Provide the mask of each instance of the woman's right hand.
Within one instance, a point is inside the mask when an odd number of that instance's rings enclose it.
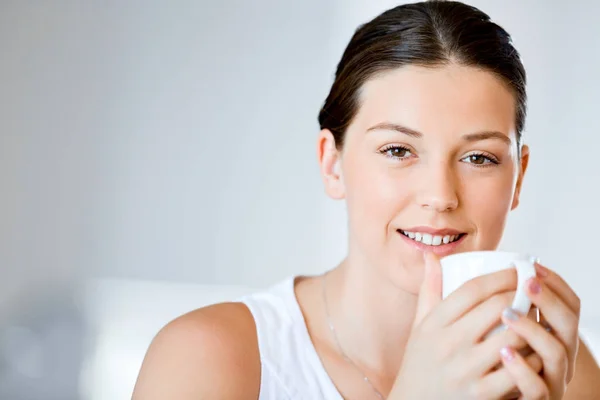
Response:
[[[510,269],[478,277],[466,283],[442,301],[441,296],[441,269],[438,258],[431,254],[425,254],[425,275],[419,294],[417,310],[411,334],[407,343],[401,368],[389,396],[390,400],[430,399],[467,400],[518,398],[515,382],[504,367],[496,368],[501,362],[501,349],[507,345],[516,350],[526,348],[526,342],[511,330],[505,330],[482,340],[489,331],[500,322],[501,313],[510,303],[517,285],[517,277],[514,270]],[[527,356],[526,360],[537,373],[542,369],[542,361],[536,353]]]

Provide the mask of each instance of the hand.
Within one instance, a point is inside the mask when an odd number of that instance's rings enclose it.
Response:
[[[494,369],[501,361],[500,350],[504,347],[519,350],[526,348],[527,342],[512,330],[502,331],[482,341],[486,334],[499,323],[502,310],[511,303],[517,284],[516,271],[510,269],[478,277],[466,283],[442,301],[441,296],[441,268],[435,255],[426,254],[425,278],[420,289],[416,315],[398,376],[389,396],[389,400],[422,399],[461,399],[498,399],[510,394],[516,387],[514,376],[505,368]],[[537,372],[542,369],[542,359],[534,353],[527,356],[523,361],[529,370]]]
[[[513,331],[526,340],[531,348],[541,357],[543,364],[543,373],[540,377],[536,371],[525,365],[523,359],[510,348],[503,349],[503,364],[513,377],[517,383],[518,388],[525,399],[542,399],[559,400],[563,398],[567,385],[573,377],[575,364],[579,343],[578,329],[580,313],[580,299],[563,279],[557,274],[538,264],[536,268],[538,273],[538,278],[532,278],[528,283],[528,296],[534,305],[538,307],[543,317],[542,325],[515,313],[508,309],[503,313],[503,320],[509,327]],[[550,332],[545,328],[552,327]]]

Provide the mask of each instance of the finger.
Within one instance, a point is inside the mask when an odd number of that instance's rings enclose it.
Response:
[[[528,345],[525,339],[521,337],[518,333],[510,329],[506,329],[492,335],[464,352],[464,358],[463,363],[467,369],[475,374],[482,375],[490,371],[493,367],[498,365],[501,361],[500,356],[500,350],[507,346],[520,351],[528,351]]]
[[[541,325],[522,316],[508,308],[503,315],[503,322],[513,331],[526,340],[529,345],[541,358],[543,362],[544,375],[551,389],[558,391],[564,385],[565,379],[569,370],[569,362],[566,348],[564,344],[544,329]]]
[[[544,283],[550,287],[567,305],[576,315],[580,315],[581,302],[580,299],[570,286],[566,282],[562,277],[549,269],[538,263],[536,263],[536,270],[538,275]]]
[[[512,376],[506,368],[503,366],[500,368],[484,376],[477,384],[480,388],[478,389],[479,395],[473,398],[518,398],[520,393]],[[541,358],[536,354],[531,354],[524,359],[531,370],[538,374],[539,374],[542,369],[543,364]]]
[[[431,318],[440,326],[446,326],[452,323],[463,315],[482,302],[486,300],[495,294],[512,290],[516,290],[517,284],[517,274],[515,268],[510,268],[497,272],[483,275],[470,280],[449,295],[437,308]]]
[[[514,298],[515,292],[511,291],[496,294],[485,301],[479,304],[472,310],[460,318],[452,325],[452,329],[457,332],[460,337],[469,339],[469,343],[477,343],[486,334],[501,323],[501,315],[503,310],[511,305]]]
[[[534,305],[538,307],[545,321],[545,324],[550,326],[554,335],[561,343],[566,351],[569,364],[567,376],[569,381],[571,379],[578,345],[578,331],[579,319],[578,315],[573,312],[553,290],[538,278],[534,278],[527,282],[527,294]],[[537,324],[522,324],[519,326],[535,328],[535,332],[541,332],[544,327]],[[554,337],[546,332],[545,337]]]
[[[417,308],[415,318],[413,323],[413,327],[419,325],[430,313],[432,309],[442,301],[442,283],[441,266],[438,258],[435,254],[427,252],[424,255],[425,268],[423,281],[420,288],[418,296]]]
[[[509,347],[504,347],[501,351],[503,365],[505,369],[515,383],[523,398],[530,400],[544,400],[549,398],[549,389],[544,381],[537,371],[530,366],[520,354]]]

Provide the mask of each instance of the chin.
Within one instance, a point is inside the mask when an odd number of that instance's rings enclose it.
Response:
[[[421,256],[420,258],[411,260],[402,261],[399,263],[387,262],[384,273],[386,278],[388,278],[391,284],[398,289],[413,294],[418,294],[424,275],[424,264]]]

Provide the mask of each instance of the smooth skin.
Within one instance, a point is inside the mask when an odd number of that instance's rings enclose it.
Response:
[[[338,149],[330,131],[320,131],[316,150],[325,191],[330,197],[346,201],[349,223],[348,254],[341,264],[327,273],[326,287],[330,313],[345,352],[389,400],[440,398],[481,399],[514,398],[564,400],[592,399],[600,390],[600,370],[584,343],[578,339],[579,298],[557,274],[540,266],[536,282],[541,290],[529,292],[532,300],[552,329],[551,333],[524,317],[508,321],[510,329],[481,341],[487,330],[499,321],[516,287],[516,274],[510,270],[472,280],[441,301],[441,276],[435,248],[424,253],[398,232],[417,227],[457,229],[465,235],[455,252],[497,249],[509,212],[518,206],[530,149],[517,143],[515,129],[515,98],[507,86],[491,73],[471,67],[451,64],[434,68],[408,66],[382,74],[366,82],[361,92],[359,111],[348,128],[344,146]],[[199,309],[174,320],[159,332],[148,350],[135,389],[134,400],[176,399],[258,399],[261,371],[254,321],[244,304],[226,303]],[[377,399],[373,391],[362,379],[362,375],[342,358],[327,326],[322,295],[323,277],[298,277],[295,290],[312,342],[334,384],[346,399]],[[529,348],[534,352],[522,358],[516,350]]]

